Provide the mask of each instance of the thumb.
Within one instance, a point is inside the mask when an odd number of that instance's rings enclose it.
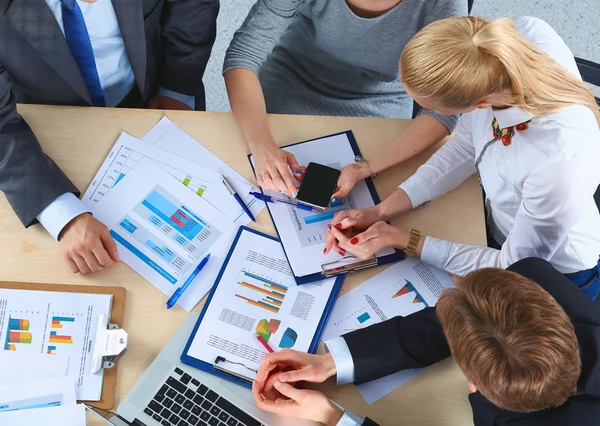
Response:
[[[338,182],[338,188],[337,192],[334,193],[332,197],[332,201],[336,201],[333,199],[342,199],[346,197],[350,192],[352,190],[352,186],[346,181],[342,182]]]
[[[101,240],[104,247],[112,259],[116,262],[120,262],[120,258],[117,251],[117,247],[115,242],[108,230],[100,235]]]
[[[288,383],[294,383],[302,381],[309,381],[314,382],[315,378],[313,374],[306,368],[300,368],[302,369],[289,371],[281,374],[279,378],[281,382]]]
[[[285,396],[295,401],[300,402],[304,395],[302,390],[299,390],[290,385],[286,383],[282,383],[281,381],[277,380],[273,383],[275,389]]]
[[[373,228],[375,227],[370,227],[365,231],[359,234],[358,234],[353,238],[350,241],[352,245],[356,245],[363,244],[367,242],[372,239],[379,237],[380,235],[379,231]]]

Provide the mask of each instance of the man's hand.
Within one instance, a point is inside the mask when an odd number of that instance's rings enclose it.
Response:
[[[66,260],[72,272],[75,273],[81,272],[84,276],[92,272],[97,272],[120,261],[117,251],[116,244],[111,236],[107,227],[96,219],[90,214],[86,213],[76,217],[64,227],[59,236],[59,241]]]
[[[252,391],[258,408],[262,410],[276,414],[283,417],[288,417],[309,420],[323,423],[328,426],[334,426],[338,424],[343,414],[343,410],[330,401],[327,397],[318,391],[308,390],[299,390],[287,383],[283,383],[279,379],[285,373],[279,372],[271,376],[268,381],[268,386],[274,389],[267,394],[263,393],[258,388],[257,382],[254,382]]]
[[[147,104],[148,108],[152,109],[169,110],[177,110],[192,111],[193,109],[184,103],[169,97],[163,96],[154,96],[148,100]]]
[[[289,383],[295,383],[301,381],[306,381],[316,383],[320,383],[326,380],[330,377],[336,374],[336,367],[331,354],[319,355],[308,354],[290,349],[283,349],[281,351],[265,355],[259,367],[255,384],[258,388],[259,392],[262,392],[270,376],[277,372],[283,371],[283,374],[279,375],[279,381]]]

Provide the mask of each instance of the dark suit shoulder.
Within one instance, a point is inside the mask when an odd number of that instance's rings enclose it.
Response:
[[[591,299],[572,282],[545,260],[537,258],[527,258],[519,261],[508,267],[507,270],[517,273],[535,282],[554,297],[557,302],[561,305],[574,323],[578,323],[596,326],[600,326],[600,311]]]

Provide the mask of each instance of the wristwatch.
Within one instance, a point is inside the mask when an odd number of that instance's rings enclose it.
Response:
[[[416,250],[418,245],[420,241],[421,235],[420,231],[419,231],[415,229],[411,229],[410,234],[410,238],[407,247],[404,251],[405,254],[409,256],[416,256]]]
[[[375,179],[377,176],[377,174],[373,172],[373,171],[366,161],[362,156],[358,155],[356,155],[354,160],[355,160],[356,163],[361,163],[367,168],[370,173],[370,178]]]

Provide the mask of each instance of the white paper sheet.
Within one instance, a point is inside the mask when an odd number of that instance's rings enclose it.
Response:
[[[119,255],[124,262],[169,297],[181,286],[205,256],[210,253],[211,259],[177,303],[189,312],[213,285],[237,228],[235,224],[202,198],[197,196],[149,159],[143,159],[108,193],[92,209],[94,216],[109,227],[112,235],[117,242]]]
[[[31,352],[21,352],[4,350],[0,352],[0,383],[7,383],[15,380],[20,382],[58,377],[62,377],[66,375],[69,361],[69,357],[60,355],[50,356],[46,354]]]
[[[222,213],[232,220],[239,218],[239,223],[245,225],[251,221],[247,215],[240,216],[240,206],[223,184],[221,174],[183,157],[140,140],[126,133],[122,133],[81,200],[91,208],[107,193],[133,168],[144,158],[150,159],[197,195],[201,197]],[[248,194],[252,187],[248,182],[236,182],[236,190],[241,194]]]
[[[85,407],[81,404],[77,405],[63,406],[37,409],[33,410],[15,411],[0,413],[0,425],[13,426],[30,426],[34,425],[55,426],[86,426]]]
[[[142,138],[142,140],[155,146],[189,159],[205,167],[213,170],[226,177],[230,182],[247,205],[255,217],[265,208],[265,204],[256,200],[253,196],[249,195],[250,191],[260,191],[256,188],[238,172],[185,132],[165,116]],[[238,209],[235,221],[238,225],[245,225],[248,223],[247,218],[243,210]]]
[[[2,350],[24,355],[28,353],[41,354],[50,357],[55,355],[69,357],[67,375],[76,381],[78,400],[100,400],[103,377],[103,370],[95,374],[91,373],[92,350],[95,342],[98,319],[101,314],[110,315],[112,295],[105,295],[0,289],[0,342]]]
[[[340,297],[336,303],[323,336],[324,341],[330,340],[352,331],[364,328],[399,315],[406,316],[425,308],[434,306],[443,290],[453,286],[452,279],[446,272],[410,257],[397,263]],[[369,406],[419,373],[423,369],[412,369],[403,371],[362,385],[356,386]]]
[[[291,268],[296,276],[300,277],[321,272],[323,264],[340,260],[341,256],[332,250],[328,255],[322,255],[325,244],[324,236],[332,219],[336,212],[343,210],[373,207],[374,202],[365,181],[360,181],[346,198],[331,204],[329,209],[325,213],[308,212],[283,203],[275,203],[269,205],[278,233],[287,253]],[[294,154],[299,164],[304,165],[314,162],[336,168],[342,167],[354,162],[355,155],[346,134],[341,134],[294,145],[284,149]],[[394,250],[389,247],[377,253],[378,257],[393,254]],[[278,193],[267,191],[268,195],[282,196]]]
[[[212,365],[218,355],[229,361],[221,365],[227,369],[254,380],[261,359],[267,352],[257,339],[256,334],[260,334],[276,352],[282,348],[293,348],[300,351],[308,351],[322,317],[333,288],[334,278],[300,286],[296,285],[280,243],[249,232],[244,232],[239,240],[226,268],[187,354]],[[230,362],[243,364],[237,365]]]
[[[67,406],[76,404],[76,394],[73,379],[68,377],[58,377],[55,378],[36,381],[18,382],[13,382],[6,385],[0,386],[0,413],[15,411],[36,410],[41,408]],[[0,424],[4,424],[0,420]]]

